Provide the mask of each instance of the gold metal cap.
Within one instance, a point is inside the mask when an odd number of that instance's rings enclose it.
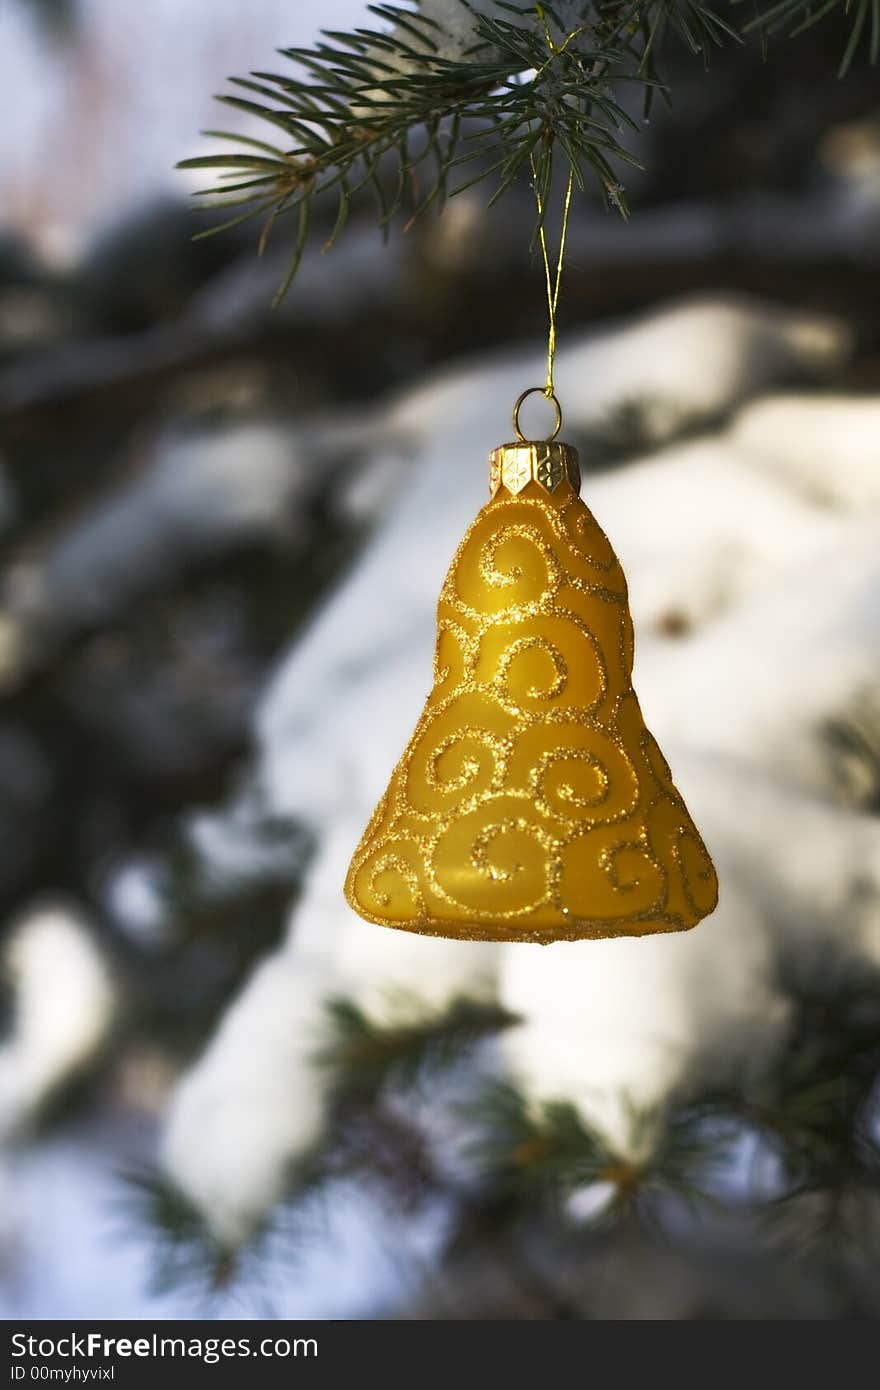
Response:
[[[549,493],[553,493],[566,480],[577,494],[580,489],[580,475],[578,453],[575,447],[564,442],[545,441],[541,442],[506,443],[491,451],[489,466],[489,492],[493,499],[502,488],[517,496],[532,480],[538,483]]]
[[[547,393],[546,388],[534,387],[523,392],[516,402],[513,413],[513,422],[517,440],[497,447],[490,453],[489,474],[489,492],[493,499],[502,488],[515,497],[532,481],[541,485],[548,493],[552,493],[566,481],[577,494],[580,489],[580,475],[578,451],[574,446],[556,440],[562,421],[561,409],[555,395]],[[519,417],[521,406],[528,396],[539,392],[551,401],[556,413],[554,428],[550,436],[544,440],[536,441],[526,439],[520,428]]]

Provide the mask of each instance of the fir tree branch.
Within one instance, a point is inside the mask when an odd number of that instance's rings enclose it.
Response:
[[[128,1214],[149,1231],[152,1243],[151,1289],[158,1294],[183,1287],[216,1291],[228,1285],[235,1275],[237,1264],[237,1252],[217,1238],[210,1228],[203,1214],[179,1188],[161,1173],[145,1169],[124,1173],[123,1205]]]
[[[607,1183],[612,1197],[597,1215],[603,1221],[637,1218],[652,1227],[656,1225],[653,1207],[660,1194],[674,1194],[690,1203],[709,1197],[705,1179],[718,1146],[718,1129],[706,1125],[700,1107],[669,1107],[661,1111],[632,1112],[633,1149],[646,1155],[640,1161],[621,1153],[568,1102],[549,1102],[532,1106],[513,1085],[496,1082],[485,1090],[470,1117],[479,1136],[472,1151],[492,1192],[505,1194],[527,1205],[537,1202],[556,1204],[578,1189]],[[650,1136],[649,1142],[640,1143],[639,1135]]]
[[[460,55],[446,56],[438,46],[443,33],[429,17],[390,5],[369,6],[374,15],[395,25],[392,30],[358,29],[351,33],[329,33],[312,49],[282,49],[295,68],[289,73],[260,72],[230,81],[239,90],[218,100],[269,123],[285,137],[279,144],[228,134],[240,149],[183,161],[180,167],[216,172],[218,182],[198,195],[202,206],[234,213],[201,234],[206,236],[261,215],[264,219],[261,246],[279,217],[295,213],[297,227],[289,272],[280,297],[296,273],[307,240],[310,208],[316,197],[336,200],[335,222],[327,246],[339,235],[355,196],[369,189],[377,197],[380,225],[385,229],[407,201],[415,206],[415,216],[492,174],[498,196],[535,161],[539,186],[548,185],[554,147],[558,147],[581,189],[592,174],[609,202],[626,211],[615,163],[638,164],[620,137],[636,127],[609,85],[612,78],[650,82],[631,61],[628,21],[622,8],[616,19],[586,24],[567,35],[551,6],[497,4],[491,16],[461,0],[473,21],[474,44]]]
[[[509,1082],[481,1085],[468,1105],[455,1107],[477,1168],[463,1179],[440,1166],[417,1113],[399,1105],[400,1092],[424,1077],[426,1067],[454,1067],[468,1061],[474,1045],[516,1020],[496,1006],[460,999],[432,1017],[409,1006],[399,1021],[379,1026],[348,1000],[333,1004],[331,1034],[319,1060],[329,1069],[330,1098],[325,1129],[315,1147],[292,1167],[281,1207],[239,1247],[224,1246],[194,1204],[161,1174],[136,1174],[129,1178],[127,1203],[154,1234],[156,1286],[217,1289],[236,1279],[280,1218],[291,1218],[294,1245],[309,1234],[294,1221],[300,1209],[336,1179],[356,1179],[396,1199],[404,1211],[436,1194],[456,1204],[483,1232],[494,1223],[506,1228],[523,1216],[551,1220],[567,1212],[566,1200],[581,1189],[605,1184],[611,1197],[586,1224],[586,1233],[632,1226],[677,1242],[686,1237],[681,1204],[719,1207],[725,1200],[718,1182],[746,1131],[760,1134],[775,1156],[779,1182],[772,1200],[746,1189],[727,1205],[727,1216],[766,1217],[771,1235],[825,1263],[841,1254],[874,1259],[880,1230],[880,1143],[877,1123],[880,1074],[880,973],[865,967],[828,972],[800,959],[795,970],[783,962],[780,983],[791,1006],[787,1043],[763,1075],[734,1075],[728,1088],[668,1097],[662,1108],[631,1112],[629,1153],[621,1152],[568,1101],[535,1103]]]
[[[842,9],[850,21],[850,31],[838,66],[838,76],[844,77],[851,67],[860,49],[866,48],[869,63],[874,67],[880,57],[880,0],[770,0],[769,4],[742,28],[746,35],[755,29],[768,36],[781,32],[796,36],[811,28],[832,14]],[[739,4],[743,0],[732,0]]]
[[[483,1003],[462,997],[452,1001],[439,1015],[414,1008],[415,1001],[409,1001],[404,1016],[387,1024],[377,1024],[351,1000],[340,998],[328,1003],[329,1037],[314,1059],[327,1073],[331,1091],[338,1096],[364,1101],[374,1095],[388,1082],[405,1085],[424,1073],[459,1065],[477,1044],[519,1021],[496,1003]]]
[[[411,210],[408,226],[430,208],[440,208],[446,198],[490,177],[496,182],[492,202],[535,165],[537,188],[546,196],[556,152],[580,189],[597,186],[608,205],[628,214],[619,168],[640,163],[624,137],[639,129],[622,102],[623,83],[642,86],[646,114],[657,91],[665,90],[661,69],[664,46],[673,37],[708,65],[710,54],[728,40],[742,41],[739,29],[704,0],[589,0],[561,5],[459,0],[468,32],[454,36],[428,14],[392,4],[370,4],[366,10],[388,27],[326,32],[313,48],[280,49],[291,69],[229,79],[236,90],[217,99],[273,127],[275,140],[212,131],[204,133],[231,141],[235,148],[182,161],[179,167],[216,175],[216,183],[196,194],[199,207],[229,214],[197,235],[205,236],[261,218],[260,251],[279,219],[290,217],[294,227],[289,268],[275,300],[282,298],[295,277],[314,224],[313,205],[318,200],[333,207],[325,250],[340,236],[353,203],[369,193],[375,197],[383,235],[405,205]],[[873,64],[880,53],[880,0],[774,0],[741,30],[801,32],[843,4],[852,26],[839,69],[845,73],[864,44]]]

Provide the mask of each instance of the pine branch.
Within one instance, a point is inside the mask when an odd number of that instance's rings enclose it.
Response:
[[[489,9],[459,0],[471,42],[456,39],[430,16],[391,4],[370,4],[366,10],[389,27],[325,33],[313,48],[280,49],[291,69],[229,79],[236,90],[217,99],[273,127],[274,140],[214,131],[203,133],[233,142],[234,149],[181,161],[180,168],[216,174],[216,183],[195,195],[201,208],[229,214],[197,235],[208,236],[260,217],[259,250],[282,217],[293,223],[291,261],[275,301],[281,300],[295,277],[314,225],[314,203],[333,208],[324,250],[333,245],[347,222],[352,204],[372,194],[383,235],[405,206],[411,222],[452,196],[488,178],[495,180],[492,202],[532,170],[545,207],[555,159],[569,170],[578,189],[597,186],[607,204],[628,215],[620,166],[641,166],[624,137],[639,130],[619,96],[625,83],[643,88],[645,115],[657,91],[666,91],[661,70],[665,44],[675,38],[707,65],[712,51],[752,30],[800,32],[842,6],[851,17],[851,30],[839,70],[846,73],[864,43],[873,64],[880,54],[880,0],[778,0],[739,30],[705,0],[588,0],[565,6],[566,23],[552,5],[495,0]]]
[[[658,1196],[674,1194],[690,1203],[709,1196],[703,1179],[717,1146],[718,1134],[705,1126],[702,1113],[693,1107],[632,1113],[633,1150],[646,1154],[640,1161],[621,1153],[568,1102],[551,1102],[531,1106],[513,1085],[496,1083],[485,1091],[471,1117],[481,1136],[472,1150],[492,1191],[511,1196],[528,1205],[537,1202],[557,1205],[579,1189],[606,1183],[611,1190],[610,1202],[597,1213],[597,1220],[612,1221],[635,1218],[652,1227],[656,1225],[654,1207]],[[649,1134],[650,1142],[640,1143],[640,1137]]]
[[[158,1172],[144,1170],[124,1173],[123,1209],[149,1231],[152,1242],[151,1288],[158,1294],[183,1287],[216,1291],[231,1283],[237,1268],[237,1251],[219,1240],[211,1230],[202,1213],[188,1197],[168,1179]]]
[[[763,9],[743,27],[744,34],[756,30],[767,36],[782,32],[794,37],[813,27],[833,13],[839,13],[841,8],[850,21],[850,31],[839,62],[838,76],[845,77],[860,50],[867,46],[868,62],[874,67],[880,57],[880,0],[777,0],[774,4],[771,0],[769,7]],[[739,4],[743,0],[732,0]]]
[[[661,70],[663,56],[670,37],[676,38],[708,68],[712,51],[721,48],[726,41],[743,42],[740,33],[715,10],[697,0],[646,0],[637,7],[638,35],[634,47],[639,63],[638,72],[646,81],[644,115],[649,116],[656,91],[665,89]]]
[[[333,1094],[365,1102],[386,1084],[409,1085],[418,1077],[458,1065],[479,1043],[517,1022],[515,1017],[495,1003],[482,1003],[463,997],[452,1001],[439,1015],[416,1009],[414,1001],[407,1001],[404,1015],[398,1021],[379,1025],[350,1000],[339,998],[328,1003],[329,1037],[314,1061],[326,1070]]]
[[[880,974],[863,967],[831,972],[803,959],[781,971],[780,984],[791,1004],[787,1043],[763,1076],[734,1076],[729,1087],[686,1097],[670,1095],[662,1108],[630,1112],[631,1146],[623,1154],[569,1102],[533,1103],[511,1084],[479,1085],[467,1107],[455,1106],[461,1129],[471,1137],[469,1173],[448,1173],[416,1107],[400,1104],[401,1094],[429,1073],[467,1063],[480,1041],[517,1021],[495,1005],[459,1000],[431,1018],[409,1001],[405,1016],[380,1026],[349,1000],[331,1006],[331,1034],[318,1060],[329,1071],[330,1097],[324,1134],[290,1172],[282,1205],[246,1243],[233,1249],[220,1243],[203,1216],[166,1178],[140,1174],[129,1179],[130,1202],[154,1234],[157,1287],[191,1286],[210,1292],[244,1276],[273,1230],[284,1229],[292,1249],[310,1233],[296,1218],[319,1192],[339,1178],[366,1183],[405,1212],[438,1195],[461,1210],[463,1222],[506,1230],[521,1218],[569,1221],[569,1199],[584,1189],[606,1187],[609,1199],[577,1227],[592,1241],[594,1232],[633,1228],[679,1242],[687,1237],[681,1207],[720,1206],[725,1196],[718,1179],[738,1150],[744,1131],[761,1135],[777,1159],[778,1189],[770,1202],[751,1191],[740,1192],[727,1215],[765,1216],[770,1234],[790,1248],[807,1249],[823,1268],[837,1269],[840,1255],[874,1257],[880,1233],[880,1144],[877,1120],[880,1071]]]
[[[209,1298],[234,1285],[246,1285],[255,1273],[270,1243],[281,1235],[292,1254],[316,1234],[315,1226],[305,1213],[333,1173],[338,1141],[329,1129],[318,1144],[289,1165],[282,1201],[237,1238],[221,1236],[207,1214],[167,1174],[159,1169],[144,1167],[122,1173],[119,1205],[129,1225],[134,1221],[150,1241],[150,1286],[156,1294],[181,1289]]]
[[[630,61],[629,22],[622,6],[617,18],[586,24],[567,35],[550,6],[497,4],[491,16],[460,0],[473,21],[474,45],[461,55],[445,56],[438,43],[445,36],[433,20],[392,5],[370,5],[371,12],[396,26],[391,30],[356,29],[353,33],[329,33],[312,49],[281,50],[296,67],[289,73],[260,72],[231,80],[241,93],[221,95],[218,100],[269,123],[286,137],[280,144],[227,134],[241,149],[182,161],[180,168],[217,172],[217,184],[197,195],[202,206],[234,214],[199,235],[208,235],[262,216],[261,247],[280,216],[294,215],[296,225],[290,269],[277,297],[282,297],[294,276],[306,246],[315,198],[335,201],[335,222],[324,247],[332,245],[344,226],[354,197],[370,190],[377,198],[380,226],[385,230],[406,203],[414,209],[410,221],[487,176],[495,176],[497,198],[535,162],[539,188],[549,185],[554,149],[559,150],[580,189],[592,174],[609,202],[626,212],[616,163],[638,164],[620,137],[635,125],[614,94],[611,79],[648,81]]]
[[[646,1155],[639,1162],[620,1154],[568,1103],[530,1104],[512,1085],[491,1086],[469,1118],[480,1136],[475,1151],[491,1191],[506,1193],[527,1206],[537,1201],[558,1204],[577,1189],[602,1182],[613,1185],[611,1201],[596,1218],[604,1221],[634,1217],[651,1228],[658,1224],[657,1199],[672,1195],[691,1203],[719,1200],[717,1178],[745,1128],[762,1136],[778,1160],[778,1194],[766,1204],[749,1197],[780,1238],[798,1247],[871,1251],[880,1237],[880,973],[863,968],[833,972],[802,962],[799,970],[782,969],[780,982],[791,1005],[789,1032],[782,1054],[764,1077],[738,1079],[728,1088],[683,1099],[671,1094],[662,1110],[630,1113],[631,1150]]]
[[[746,1085],[701,1098],[702,1114],[721,1122],[720,1136],[743,1124],[763,1137],[778,1163],[778,1193],[764,1209],[773,1232],[790,1244],[803,1248],[875,1248],[880,1232],[880,1136],[878,1121],[880,1073],[880,972],[863,967],[829,969],[808,961],[796,971],[784,970],[780,981],[790,1002],[790,1024],[784,1049],[768,1074]]]

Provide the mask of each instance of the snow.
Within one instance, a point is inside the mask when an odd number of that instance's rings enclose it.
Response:
[[[870,397],[834,396],[830,398],[790,394],[774,395],[750,404],[739,416],[732,432],[732,441],[743,459],[763,474],[773,476],[813,501],[824,501],[846,511],[880,507],[880,472],[877,441],[880,434],[880,401]]]
[[[832,753],[821,732],[831,720],[844,720],[867,695],[877,691],[880,647],[880,520],[853,518],[842,543],[816,558],[792,566],[770,589],[757,588],[683,643],[637,645],[636,680],[648,724],[661,740],[675,738],[692,746],[742,757],[808,788],[834,795],[837,779]]]
[[[284,510],[302,484],[303,465],[287,433],[279,426],[245,424],[217,433],[162,437],[153,442],[148,461],[135,481],[109,496],[44,554],[38,578],[43,602],[55,625],[93,620],[118,610],[130,595],[169,579],[188,558],[282,525]]]
[[[324,1202],[294,1228],[282,1221],[230,1289],[207,1293],[203,1286],[181,1287],[162,1293],[152,1285],[156,1254],[151,1233],[132,1220],[119,1174],[143,1164],[149,1154],[149,1135],[84,1128],[24,1155],[14,1155],[0,1170],[0,1237],[7,1260],[0,1263],[0,1316],[6,1320],[61,1319],[120,1319],[170,1320],[185,1317],[216,1320],[370,1318],[411,1288],[438,1238],[443,1214],[429,1208],[390,1238],[386,1214],[351,1185],[336,1183]],[[295,1258],[295,1277],[291,1277],[291,1255]],[[59,1245],[69,1257],[58,1259]]]
[[[643,1158],[637,1146],[650,1140],[650,1131],[632,1125],[632,1114],[655,1109],[687,1078],[692,1082],[730,1076],[780,1035],[786,1009],[769,982],[771,944],[754,901],[728,882],[714,915],[692,931],[673,935],[591,942],[558,943],[552,950],[523,944],[502,947],[501,1001],[526,1021],[503,1035],[501,1044],[512,1073],[534,1100],[569,1099],[621,1150]]]
[[[817,509],[775,479],[742,467],[741,458],[726,434],[671,447],[647,460],[634,462],[618,474],[600,475],[589,483],[590,505],[613,541],[627,576],[631,609],[642,643],[673,617],[688,631],[752,592],[758,592],[788,569],[840,546],[848,529],[842,519]],[[645,521],[652,516],[658,519],[653,527]]]
[[[439,55],[452,60],[463,58],[479,38],[475,14],[496,10],[495,0],[472,0],[466,5],[459,0],[419,0],[417,7],[420,14],[440,28],[440,36],[433,37]],[[401,37],[409,43],[413,37],[409,31],[401,31]]]
[[[529,946],[505,946],[501,977],[501,1000],[528,1022],[503,1035],[501,1044],[511,1068],[531,1096],[544,1101],[566,1096],[621,1149],[635,1156],[650,1136],[631,1124],[631,1109],[652,1110],[676,1088],[724,1082],[761,1065],[784,1034],[787,1007],[774,982],[774,965],[781,952],[805,962],[845,958],[880,963],[880,822],[805,793],[755,768],[710,754],[698,755],[666,743],[678,783],[715,859],[723,891],[715,914],[692,931],[669,937],[559,944],[551,951]]]
[[[111,866],[102,885],[102,902],[110,918],[128,939],[147,950],[161,950],[167,943],[172,932],[167,916],[163,867],[157,856],[140,855]]]
[[[297,959],[296,969],[284,954],[264,961],[223,1020],[206,1054],[198,1061],[177,1090],[170,1110],[164,1144],[165,1162],[183,1189],[216,1217],[217,1234],[233,1247],[253,1232],[262,1217],[282,1194],[285,1170],[277,1161],[278,1153],[305,1152],[320,1135],[323,1112],[320,1077],[310,1063],[321,1042],[328,977],[319,964]]]
[[[115,1011],[113,982],[105,960],[81,914],[63,904],[47,903],[29,910],[14,924],[4,952],[4,964],[12,986],[14,1018],[12,1031],[0,1048],[0,1139],[7,1139],[23,1128],[57,1087],[91,1062],[109,1033]]]

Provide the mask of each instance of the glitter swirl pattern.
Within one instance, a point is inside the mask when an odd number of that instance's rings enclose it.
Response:
[[[412,737],[352,859],[344,889],[350,906],[369,921],[409,931],[462,939],[544,942],[689,929],[716,907],[716,873],[655,740],[645,726],[632,684],[633,636],[624,574],[606,536],[567,480],[550,494],[533,480],[514,497],[502,490],[480,511],[453,560],[439,599],[433,688]]]

